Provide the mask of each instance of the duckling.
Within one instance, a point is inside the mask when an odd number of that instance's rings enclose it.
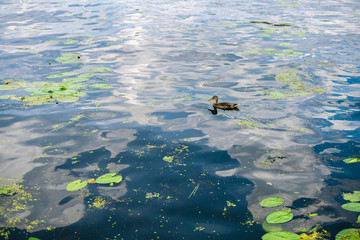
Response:
[[[222,102],[218,103],[218,98],[217,96],[213,96],[209,101],[214,101],[213,107],[216,108],[222,109],[225,110],[240,110],[237,107],[238,104],[234,103]]]

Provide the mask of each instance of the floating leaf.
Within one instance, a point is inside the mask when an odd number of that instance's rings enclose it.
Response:
[[[263,230],[267,232],[271,232],[282,231],[282,226],[281,224],[277,224],[269,223],[265,220],[262,225]]]
[[[92,88],[99,88],[104,89],[113,88],[107,84],[93,84],[89,86]]]
[[[273,207],[280,206],[284,201],[284,199],[279,197],[269,197],[271,198],[267,198],[261,201],[260,204],[263,207]]]
[[[83,188],[87,186],[88,182],[86,181],[81,182],[81,180],[79,179],[71,182],[66,186],[66,190],[69,191],[76,191]]]
[[[27,240],[41,240],[39,238],[31,237]]]
[[[345,203],[347,204],[343,204],[341,207],[346,210],[356,212],[360,212],[360,203]]]
[[[276,232],[271,232],[266,234],[262,236],[262,240],[299,240],[301,239],[300,235],[298,235],[292,232],[284,231],[278,231]]]
[[[285,42],[281,43],[279,43],[279,46],[291,46],[291,43]]]
[[[360,201],[360,191],[355,191],[352,193],[344,193],[343,196],[344,200],[347,200],[351,202],[356,202]]]
[[[77,75],[80,73],[76,72],[65,72],[61,73],[52,75],[46,77],[46,79],[50,79],[55,78],[69,76]]]
[[[335,240],[359,240],[360,238],[360,229],[354,228],[348,228],[350,229],[345,229],[339,232],[336,236]]]
[[[107,173],[109,174],[105,174],[101,176],[96,179],[96,183],[103,184],[120,183],[118,182],[122,181],[122,176],[120,175],[116,175],[116,173]]]
[[[15,96],[11,95],[2,95],[1,97],[0,95],[0,99],[10,99],[10,98]]]
[[[0,85],[0,91],[3,90],[12,90],[20,88],[21,86],[17,84],[11,83],[12,84]]]
[[[80,58],[79,60],[78,58],[78,54],[67,53],[65,54],[60,54],[62,55],[54,60],[63,64],[68,64],[81,62]]]
[[[284,223],[289,221],[293,218],[293,214],[287,211],[281,210],[283,211],[277,211],[270,214],[266,217],[266,221],[270,223]]]
[[[95,67],[91,69],[92,71],[97,72],[108,72],[113,71],[109,68],[103,67]]]
[[[77,102],[79,99],[79,97],[75,96],[64,95],[60,95],[55,97],[57,101],[58,100],[60,102]]]
[[[349,158],[342,160],[346,163],[355,163],[360,161],[360,158]]]

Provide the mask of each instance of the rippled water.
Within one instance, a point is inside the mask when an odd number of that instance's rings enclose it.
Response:
[[[51,0],[5,0],[0,2],[0,109],[1,113],[0,172],[2,187],[16,186],[21,189],[11,193],[2,190],[0,197],[2,238],[16,239],[131,239],[260,239],[268,230],[263,224],[267,215],[277,210],[286,209],[295,215],[290,222],[282,224],[282,230],[309,234],[315,226],[320,233],[329,232],[323,239],[333,239],[340,230],[357,227],[358,213],[340,208],[346,202],[342,194],[359,190],[359,163],[344,164],[343,159],[359,157],[360,142],[359,25],[360,19],[359,2],[354,0],[310,1],[305,0],[281,1],[177,1]],[[122,182],[111,185],[90,184],[81,190],[70,192],[66,190],[67,184],[77,179],[84,181],[111,172],[124,176]],[[239,111],[214,111],[209,100],[215,94],[220,100],[239,103]],[[283,197],[285,204],[274,208],[263,208],[258,204],[267,197]],[[47,87],[45,93],[35,92]]]

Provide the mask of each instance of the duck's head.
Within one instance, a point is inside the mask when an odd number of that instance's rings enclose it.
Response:
[[[216,104],[218,101],[218,97],[217,96],[213,96],[209,101],[214,101]]]

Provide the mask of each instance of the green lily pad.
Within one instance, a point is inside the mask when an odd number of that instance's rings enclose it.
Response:
[[[360,201],[360,191],[355,191],[352,193],[344,193],[343,196],[344,200],[347,200],[351,202],[356,202]]]
[[[341,231],[336,235],[335,240],[359,240],[360,238],[360,229],[354,228],[348,228],[350,229],[345,229]]]
[[[21,86],[17,84],[10,83],[6,85],[0,85],[0,91],[5,90],[14,90],[20,88]]]
[[[347,204],[343,204],[341,207],[346,210],[356,212],[360,212],[360,203],[345,203]]]
[[[267,232],[273,232],[282,231],[283,229],[282,230],[282,226],[281,224],[277,224],[269,223],[265,220],[262,225],[263,230]]]
[[[93,84],[89,86],[92,88],[99,88],[104,89],[113,88],[107,84]]]
[[[301,239],[300,235],[298,235],[292,232],[284,231],[279,231],[277,232],[271,232],[266,234],[262,236],[262,240],[299,240]]]
[[[0,99],[8,99],[15,96],[11,95],[2,95],[1,97],[0,95]]]
[[[60,95],[55,97],[57,101],[58,100],[60,102],[77,102],[79,99],[79,97],[75,96],[64,95]]]
[[[63,64],[68,64],[81,62],[82,61],[78,58],[78,54],[67,53],[63,54],[60,54],[62,55],[54,60]]]
[[[271,198],[267,198],[261,201],[260,204],[263,207],[273,207],[280,206],[284,201],[284,199],[279,197],[269,197]]]
[[[27,240],[41,240],[39,238],[31,237]]]
[[[278,46],[291,46],[291,43],[287,42],[283,42],[278,44],[280,45]]]
[[[290,212],[282,210],[283,211],[277,211],[270,214],[266,217],[266,221],[269,223],[284,223],[289,221],[293,218],[293,214]]]
[[[101,176],[96,179],[96,183],[103,184],[120,183],[118,182],[122,181],[122,176],[120,175],[116,175],[116,173],[107,173],[109,174],[105,174]]]
[[[77,72],[64,72],[62,73],[51,75],[46,77],[46,79],[49,79],[61,77],[72,76],[80,74]]]
[[[109,68],[103,67],[95,67],[91,69],[92,71],[97,72],[108,72],[113,71]]]
[[[88,182],[86,181],[81,182],[81,180],[79,179],[76,180],[71,182],[66,186],[66,190],[69,191],[76,191],[81,189],[87,186]]]
[[[346,163],[355,163],[360,161],[360,158],[349,158],[342,160]]]

